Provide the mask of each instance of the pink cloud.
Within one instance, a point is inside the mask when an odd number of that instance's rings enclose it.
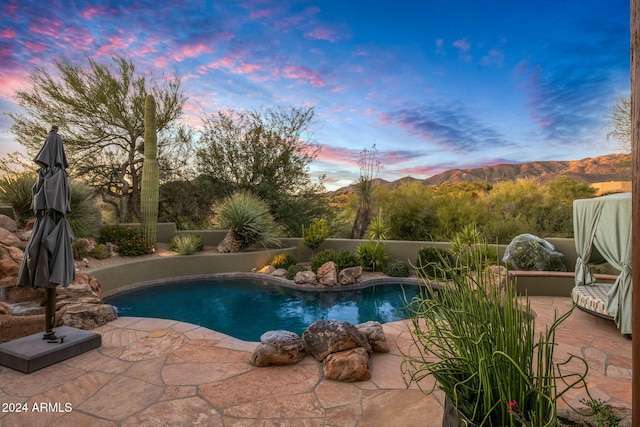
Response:
[[[93,19],[95,16],[100,15],[105,15],[107,14],[106,10],[102,7],[94,6],[95,7],[90,7],[80,11],[79,14],[83,19],[89,20]]]
[[[62,27],[62,22],[58,21],[51,20],[46,18],[40,18],[37,22],[29,25],[29,31],[38,34],[42,34],[56,39],[60,37]]]
[[[305,33],[305,37],[312,39],[320,40],[324,40],[334,42],[338,39],[337,32],[334,28],[322,27],[317,27],[312,30]]]
[[[322,78],[319,73],[308,68],[303,66],[298,66],[290,65],[292,66],[287,66],[282,69],[283,73],[286,78],[296,79],[300,81],[305,81],[314,86],[324,86],[326,83]]]
[[[125,50],[136,40],[132,37],[125,39],[122,37],[115,35],[108,37],[109,44],[102,45],[96,52],[98,56],[111,56],[119,50]]]
[[[165,68],[168,64],[170,59],[165,56],[158,56],[154,58],[154,65],[161,68]]]
[[[358,165],[358,161],[360,160],[360,150],[352,150],[340,148],[333,147],[328,145],[321,144],[321,149],[318,155],[318,160],[323,161],[329,163],[334,163],[352,165]]]
[[[201,43],[196,44],[183,46],[179,52],[175,52],[172,56],[173,59],[179,62],[183,61],[184,59],[196,57],[205,54],[213,53],[215,50],[208,46]]]
[[[466,52],[470,49],[471,45],[464,39],[460,40],[458,40],[453,42],[453,46],[457,48],[462,52]]]
[[[14,91],[17,89],[27,87],[30,83],[26,73],[18,69],[11,69],[13,70],[0,71],[0,79],[3,83],[0,87],[0,98],[6,101],[13,102]]]
[[[502,66],[504,62],[505,57],[503,53],[496,49],[491,49],[486,56],[482,57],[482,63],[485,65],[491,65]]]
[[[41,43],[24,42],[24,46],[32,52],[34,53],[38,53],[43,52],[46,48],[46,46]]]
[[[470,43],[465,39],[460,40],[454,41],[452,45],[458,49],[459,53],[459,59],[463,61],[467,61],[467,62],[472,60],[472,57],[468,53],[471,48],[471,47]]]
[[[18,35],[17,34],[14,30],[10,29],[2,29],[4,30],[0,31],[0,38],[5,39],[14,38]]]

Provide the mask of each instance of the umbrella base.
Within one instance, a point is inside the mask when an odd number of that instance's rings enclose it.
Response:
[[[59,326],[53,333],[58,332],[59,336],[65,338],[52,343],[44,339],[42,332],[0,344],[0,365],[25,373],[30,373],[37,370],[57,363],[101,346],[101,335],[96,333],[66,326]]]

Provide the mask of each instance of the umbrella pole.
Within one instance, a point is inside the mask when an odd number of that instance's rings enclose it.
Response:
[[[45,318],[45,331],[43,339],[51,341],[56,341],[58,340],[53,329],[55,325],[55,316],[56,294],[56,287],[47,287],[46,290]]]

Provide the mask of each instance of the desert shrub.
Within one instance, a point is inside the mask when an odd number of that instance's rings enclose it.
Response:
[[[71,212],[67,214],[68,221],[76,238],[86,237],[87,238],[93,238],[100,224],[101,218],[100,211],[95,202],[95,192],[91,187],[83,183],[76,181],[70,181],[71,190],[70,203]]]
[[[410,268],[407,262],[399,260],[395,260],[397,261],[388,262],[385,266],[383,271],[387,276],[394,277],[409,277],[410,273]]]
[[[344,249],[337,252],[336,256],[334,261],[338,267],[339,271],[345,268],[354,267],[360,265],[360,261],[358,257],[355,253],[345,249]]]
[[[319,247],[329,236],[329,230],[328,223],[326,219],[317,219],[312,221],[309,227],[310,228],[302,227],[302,231],[303,243],[309,248],[313,251]]]
[[[453,265],[453,254],[448,250],[440,248],[428,246],[429,247],[424,247],[418,250],[417,258],[415,264],[416,268],[420,270],[425,277],[436,280],[441,279],[448,279],[448,277],[441,277],[447,270],[442,268],[443,265]]]
[[[333,249],[326,249],[314,255],[311,259],[311,270],[316,272],[319,267],[325,263],[331,261],[336,262],[337,254]]]
[[[32,188],[36,180],[36,174],[24,172],[7,175],[0,178],[0,203],[10,206],[13,210],[15,219],[19,227],[24,226],[28,220],[35,216],[31,208],[32,196]]]
[[[286,252],[275,256],[270,263],[270,265],[277,269],[280,268],[288,269],[291,266],[297,263],[297,259],[290,253]]]
[[[99,260],[108,258],[110,256],[110,252],[106,244],[100,243],[99,243],[95,245],[95,247],[90,251],[89,255],[94,258]]]
[[[108,225],[100,228],[96,240],[99,243],[111,243],[117,246],[119,255],[124,256],[138,256],[151,253],[152,249],[151,245],[142,237],[140,231],[134,228],[117,225]]]
[[[280,241],[277,237],[278,231],[276,224],[269,210],[269,205],[263,200],[249,192],[242,191],[233,194],[225,199],[218,208],[218,219],[221,227],[229,230],[229,235],[233,236],[233,240],[236,240],[239,245],[239,250],[242,251],[253,245],[260,245],[265,247],[276,246],[280,246]]]
[[[295,277],[297,273],[302,271],[306,271],[307,269],[304,265],[300,264],[294,264],[290,266],[289,266],[287,270],[287,273],[285,277],[289,280],[294,280]]]
[[[369,241],[360,244],[357,248],[357,255],[360,259],[360,263],[365,271],[382,271],[385,264],[388,259],[388,255],[383,244],[379,244],[373,241]]]
[[[82,238],[80,239],[74,239],[71,244],[74,260],[81,260],[88,257],[90,255],[89,250],[89,240]]]
[[[171,240],[170,245],[170,249],[176,252],[181,255],[190,255],[197,252],[202,251],[203,247],[203,242],[202,238],[199,234],[191,233],[186,233],[182,234],[175,235]]]

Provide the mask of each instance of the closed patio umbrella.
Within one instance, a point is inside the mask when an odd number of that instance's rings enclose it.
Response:
[[[68,165],[64,150],[62,139],[57,133],[58,127],[54,125],[46,139],[43,147],[33,160],[39,165],[37,180],[32,189],[32,208],[36,216],[36,222],[27,246],[18,277],[18,286],[29,287],[43,287],[46,291],[46,297],[42,304],[45,305],[45,333],[43,338],[52,341],[58,340],[53,330],[55,323],[56,287],[60,285],[67,287],[75,278],[74,260],[71,245],[73,234],[66,216],[70,211],[70,189],[66,169]]]

